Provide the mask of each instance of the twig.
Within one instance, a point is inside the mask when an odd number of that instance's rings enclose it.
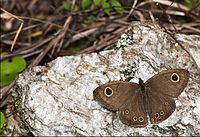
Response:
[[[60,31],[61,33],[49,43],[46,49],[44,49],[44,51],[39,54],[36,58],[28,67],[32,67],[38,65],[39,63],[49,51],[49,50],[53,48],[54,45],[55,47],[58,42],[59,40],[60,42],[61,38],[63,38],[64,35],[69,26],[70,21],[71,23],[72,18],[70,15],[65,22],[63,30]]]
[[[22,26],[23,28],[24,21],[18,17],[12,14],[1,8],[0,7],[1,10],[10,16],[12,16],[14,18],[18,19],[21,23],[19,28],[15,36],[11,47],[11,52],[13,49],[15,44],[20,32],[21,32]]]

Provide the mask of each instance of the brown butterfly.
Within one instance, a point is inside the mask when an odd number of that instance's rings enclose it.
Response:
[[[189,78],[189,71],[182,69],[174,69],[170,70],[165,70],[155,75],[148,80],[144,83],[141,78],[139,80],[139,84],[131,82],[123,81],[115,81],[109,82],[100,86],[95,89],[93,93],[94,95],[94,99],[100,102],[106,108],[113,111],[118,111],[119,117],[122,122],[127,125],[137,127],[144,127],[148,124],[148,120],[147,115],[148,115],[152,124],[160,123],[169,117],[174,111],[176,107],[175,100],[172,98],[178,97],[182,92],[186,86],[188,82]]]

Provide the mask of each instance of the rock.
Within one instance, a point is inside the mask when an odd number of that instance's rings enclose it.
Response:
[[[100,53],[84,54],[73,56],[60,57],[50,63],[46,66],[37,66],[27,70],[18,77],[17,84],[17,96],[16,109],[20,114],[19,116],[28,131],[37,136],[78,135],[93,136],[102,135],[134,135],[169,136],[174,135],[189,136],[200,135],[200,68],[200,36],[194,35],[190,35],[177,34],[174,38],[157,25],[153,24],[135,22],[131,24],[126,32],[120,38],[115,49],[101,52]],[[138,82],[139,77],[145,81],[155,74],[162,70],[171,68],[184,68],[190,71],[190,77],[188,85],[182,93],[176,100],[176,110],[168,119],[156,125],[149,124],[146,128],[135,128],[122,124],[118,117],[117,113],[114,113],[104,108],[97,102],[93,98],[93,90],[100,85],[113,80],[129,80],[133,82]],[[182,43],[181,47],[177,42]]]

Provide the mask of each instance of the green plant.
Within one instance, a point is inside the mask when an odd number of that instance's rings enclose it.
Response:
[[[101,2],[101,6],[102,6],[105,13],[110,14],[110,5],[106,0],[102,0]]]
[[[184,0],[185,7],[186,5],[188,8],[192,8],[193,6],[193,1],[191,0]]]
[[[97,7],[102,7],[104,12],[107,14],[110,14],[110,11],[112,7],[117,13],[122,14],[123,14],[124,10],[122,6],[119,1],[120,0],[109,0],[111,1],[107,0],[82,0],[81,3],[81,7],[83,10],[87,10],[94,7],[94,8]],[[65,9],[70,11],[71,10],[71,6],[73,4],[69,1],[65,1],[64,4]],[[75,6],[74,11],[77,11],[78,6],[76,4]]]
[[[84,10],[87,9],[89,9],[92,4],[92,0],[82,0],[82,1],[81,5]]]
[[[118,0],[112,0],[111,3],[111,4],[117,13],[118,12],[119,14],[123,14],[124,10],[122,7],[122,6]]]
[[[21,56],[14,56],[14,57],[0,61],[0,84],[3,85],[4,85],[8,84],[16,78],[17,75],[18,77],[18,73],[22,72],[26,67],[26,63],[25,59]],[[0,56],[2,56],[6,54],[5,52],[3,53],[1,53]]]
[[[78,11],[78,6],[76,4],[72,10],[71,7],[72,9],[72,4],[73,3],[64,1],[63,3],[64,7],[67,11],[73,10],[74,11]]]
[[[3,128],[3,126],[5,122],[5,118],[4,113],[0,111],[0,128]]]

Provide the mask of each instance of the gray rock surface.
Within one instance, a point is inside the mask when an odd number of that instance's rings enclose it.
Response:
[[[20,114],[20,118],[27,129],[35,135],[41,136],[54,135],[122,135],[181,135],[183,136],[200,135],[200,59],[200,36],[194,35],[191,36],[180,34],[175,35],[176,41],[167,33],[158,26],[148,23],[144,23],[134,22],[120,38],[115,49],[96,53],[73,56],[60,57],[50,63],[46,66],[38,66],[27,70],[19,76],[17,83],[18,88],[16,97],[18,101],[15,105]],[[168,119],[156,125],[151,124],[144,128],[135,128],[127,126],[121,123],[116,113],[114,113],[104,108],[97,102],[93,98],[93,90],[100,85],[113,80],[128,80],[138,83],[139,76],[145,81],[155,74],[162,70],[171,68],[181,68],[188,69],[191,74],[188,85],[182,93],[176,100],[176,110]],[[177,41],[181,43],[183,47],[178,44]]]

